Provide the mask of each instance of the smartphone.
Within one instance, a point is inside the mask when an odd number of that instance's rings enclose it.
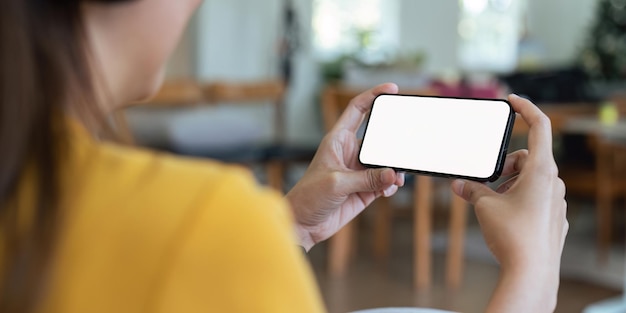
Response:
[[[435,176],[466,179],[483,182],[497,180],[501,175],[515,119],[515,113],[508,101],[491,99],[477,99],[384,94],[377,97],[374,101],[365,130],[359,156],[360,163],[366,167],[375,168],[387,167],[395,170]]]

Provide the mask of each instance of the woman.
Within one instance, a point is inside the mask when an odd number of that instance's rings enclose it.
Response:
[[[161,84],[163,68],[193,10],[200,4],[198,0],[63,0],[2,0],[0,8],[0,312],[322,312],[323,307],[308,265],[296,245],[308,249],[333,235],[379,196],[392,196],[404,182],[404,177],[390,169],[364,170],[356,162],[357,144],[355,133],[377,93],[397,93],[395,84],[381,85],[355,98],[334,128],[323,141],[305,176],[284,199],[255,185],[248,172],[213,162],[186,160],[106,143],[103,139],[114,133],[104,117],[121,105],[150,96]],[[552,157],[550,122],[531,102],[511,96],[513,106],[530,125],[529,149],[508,155],[504,173],[514,178],[495,191],[475,182],[455,181],[452,190],[474,204],[488,245],[501,264],[501,278],[488,310],[494,312],[546,312],[555,309],[560,257],[567,228],[565,190]]]

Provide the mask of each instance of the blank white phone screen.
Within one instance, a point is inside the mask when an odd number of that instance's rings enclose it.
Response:
[[[484,179],[490,178],[495,172],[501,148],[504,141],[511,107],[504,101],[381,95],[375,100],[364,137],[359,158],[363,164],[462,176]]]

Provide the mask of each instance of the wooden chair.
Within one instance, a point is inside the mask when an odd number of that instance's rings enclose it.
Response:
[[[595,143],[597,156],[596,163],[597,172],[596,175],[596,198],[597,220],[598,235],[597,240],[599,251],[600,260],[605,262],[607,257],[613,235],[613,208],[614,200],[626,197],[626,135],[619,138],[610,138],[599,136],[595,136],[591,138],[591,145]],[[626,115],[626,93],[623,92],[612,95],[609,100],[617,107],[618,111],[622,117]]]
[[[432,282],[431,228],[432,222],[433,194],[434,189],[432,177],[424,176],[417,176],[414,193],[414,217],[415,221],[414,244],[414,285],[420,289],[429,288]],[[462,280],[463,252],[467,213],[467,206],[463,199],[451,194],[452,199],[449,232],[448,254],[446,268],[446,283],[449,288],[454,289],[459,287]],[[346,271],[353,249],[355,238],[356,228],[353,221],[330,239],[329,252],[329,271],[332,276],[342,276]],[[359,91],[335,85],[325,87],[321,104],[325,129],[330,130],[352,98],[358,95]],[[388,199],[383,198],[379,200],[374,232],[374,248],[375,258],[380,261],[386,261],[389,257],[389,246],[393,213]],[[422,95],[436,95],[435,91],[428,89],[422,90],[404,91],[402,93]]]
[[[613,211],[614,199],[624,198],[626,187],[626,147],[626,139],[618,140],[612,140],[604,138],[597,138],[596,146],[597,156],[596,169],[597,167],[596,177],[595,181],[597,186],[595,191],[596,195],[597,225],[598,232],[597,237],[598,251],[601,262],[605,262],[607,257],[613,235]]]
[[[612,238],[613,206],[616,199],[623,198],[626,185],[626,181],[624,169],[625,164],[624,151],[626,151],[626,144],[592,132],[584,136],[586,146],[594,158],[593,162],[589,164],[567,164],[561,167],[561,176],[567,187],[568,195],[575,195],[593,198],[595,203],[597,228],[597,258],[602,263],[606,263]],[[626,97],[622,95],[616,95],[608,100],[615,103],[622,116],[626,113]],[[573,116],[597,116],[597,106],[587,106],[580,107],[580,113],[586,107],[588,112]],[[558,127],[567,122],[567,118],[559,119],[558,116],[553,116],[553,127]]]

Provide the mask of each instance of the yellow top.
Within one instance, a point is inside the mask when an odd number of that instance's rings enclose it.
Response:
[[[63,211],[64,215],[46,297],[38,311],[71,313],[128,312],[320,312],[324,310],[312,273],[296,243],[288,208],[279,195],[256,186],[250,174],[245,170],[212,162],[188,160],[94,141],[80,126],[73,125],[70,150],[65,160],[62,182]]]

